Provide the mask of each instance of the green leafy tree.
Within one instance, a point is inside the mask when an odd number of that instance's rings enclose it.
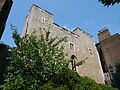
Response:
[[[120,0],[99,0],[99,3],[100,1],[103,5],[108,6],[113,5],[117,3],[117,4],[120,3]]]
[[[13,38],[15,42],[16,46],[16,47],[11,48],[11,57],[9,57],[9,64],[8,66],[6,76],[5,74],[6,80],[5,78],[4,83],[2,86],[5,90],[8,89],[25,89],[25,90],[29,89],[34,90],[38,88],[39,86],[44,84],[53,79],[56,79],[53,77],[57,75],[61,72],[64,72],[68,67],[68,61],[64,59],[63,46],[59,47],[57,46],[62,42],[66,42],[66,38],[56,38],[58,37],[53,38],[49,37],[50,31],[46,32],[46,35],[41,35],[40,39],[37,39],[34,32],[31,36],[27,35],[21,38],[19,34],[17,32],[17,28],[13,26],[12,25],[13,34]]]

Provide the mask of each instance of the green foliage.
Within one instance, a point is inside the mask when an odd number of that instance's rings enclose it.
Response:
[[[116,89],[108,86],[104,84],[99,84],[99,85],[101,89],[102,90],[116,90]]]
[[[99,0],[99,2],[100,2],[106,6],[108,6],[113,5],[117,3],[117,4],[120,3],[120,0]]]
[[[17,27],[16,27],[11,24],[11,29],[13,30],[12,37],[14,39],[14,43],[18,46],[20,46],[19,43],[20,45],[20,40],[22,40],[20,37],[19,33],[18,35]]]
[[[53,77],[57,75],[61,72],[64,72],[68,67],[68,61],[64,59],[63,47],[58,48],[58,46],[61,42],[65,42],[66,40],[66,38],[50,38],[49,35],[51,33],[47,32],[46,31],[46,35],[41,35],[40,39],[36,39],[38,38],[33,34],[35,34],[34,32],[31,36],[27,35],[21,38],[19,34],[17,33],[17,29],[14,27],[12,27],[13,33],[13,38],[17,47],[13,47],[11,50],[12,53],[10,58],[9,59],[9,64],[7,69],[7,73],[5,76],[6,78],[2,87],[6,90],[7,89],[31,89],[31,90],[35,89],[39,87],[39,85],[42,85],[55,78]]]
[[[93,80],[87,77],[83,77],[82,80],[83,81],[78,84],[77,85],[76,90],[101,90],[98,84]]]
[[[60,76],[59,77],[59,78],[54,79],[58,81],[55,81],[57,82],[51,81],[47,83],[42,86],[39,87],[40,90],[116,90],[116,89],[103,84],[98,84],[93,80],[87,77],[81,77],[78,75],[79,74],[71,70],[68,70],[66,73],[66,75],[64,74]]]
[[[38,38],[33,34],[35,34],[34,32],[31,36],[27,35],[21,38],[19,34],[17,32],[15,27],[12,27],[13,33],[13,38],[15,42],[17,47],[15,47],[11,48],[11,55],[9,58],[9,62],[6,74],[5,73],[5,77],[4,84],[0,87],[5,90],[116,90],[109,87],[99,84],[98,84],[93,80],[87,77],[81,77],[78,73],[74,71],[69,69],[68,66],[70,61],[64,59],[63,46],[59,45],[61,43],[66,42],[66,38],[56,38],[58,37],[53,38],[49,37],[49,31],[45,33],[47,35],[41,35],[40,39],[36,39]],[[82,61],[77,64],[76,62],[76,66],[78,66],[85,62]]]

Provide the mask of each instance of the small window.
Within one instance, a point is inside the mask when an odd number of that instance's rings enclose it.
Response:
[[[72,43],[70,43],[70,49],[74,50],[74,44]]]
[[[92,49],[89,49],[89,50],[90,55],[94,54],[92,53]]]
[[[92,51],[90,48],[89,51]]]
[[[92,52],[89,53],[92,55]]]
[[[45,28],[42,29],[45,30]]]
[[[47,20],[43,17],[41,18],[43,23],[44,22]]]

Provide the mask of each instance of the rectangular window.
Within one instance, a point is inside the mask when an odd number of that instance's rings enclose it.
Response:
[[[72,43],[70,43],[70,49],[74,50],[74,44]]]

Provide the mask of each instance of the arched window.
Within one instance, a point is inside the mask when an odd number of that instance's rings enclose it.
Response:
[[[72,70],[76,71],[76,67],[77,57],[74,55],[72,55],[71,58],[71,62]]]

